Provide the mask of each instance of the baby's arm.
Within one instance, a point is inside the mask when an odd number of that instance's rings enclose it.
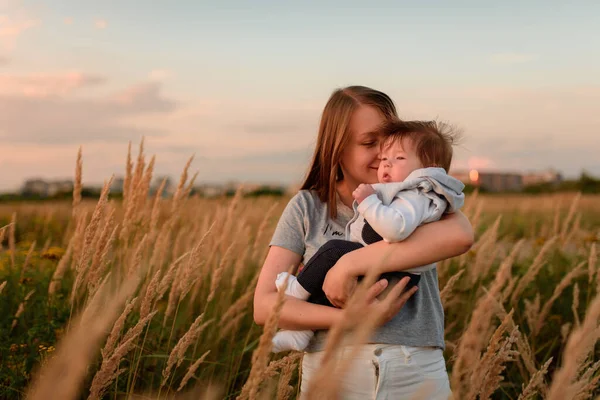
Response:
[[[420,195],[416,190],[407,190],[399,193],[389,206],[383,204],[375,193],[365,198],[358,206],[358,211],[378,234],[381,235],[386,242],[395,242],[404,240],[421,224],[431,201],[427,196]]]

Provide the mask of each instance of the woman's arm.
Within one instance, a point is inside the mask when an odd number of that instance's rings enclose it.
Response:
[[[379,274],[384,272],[399,271],[429,264],[460,255],[468,251],[474,242],[474,235],[472,227],[467,218],[460,211],[449,215],[438,221],[423,225],[418,228],[405,241],[393,243],[378,242],[344,255],[328,273],[324,282],[323,289],[329,299],[335,306],[342,307],[351,293],[347,293],[345,288],[353,286],[346,283],[350,280],[374,270]]]
[[[470,249],[474,241],[474,234],[470,223],[464,214],[458,212],[447,216],[442,220],[420,226],[403,242],[388,243],[381,241],[349,253],[345,256],[349,273],[354,276],[366,275],[368,271],[374,267],[381,273],[408,269],[437,262],[463,254]]]
[[[301,256],[287,249],[276,246],[271,246],[260,273],[254,297],[254,319],[257,324],[263,325],[266,321],[277,300],[278,295],[274,280],[280,272],[286,272],[292,266],[297,267],[301,261]],[[318,305],[295,299],[288,296],[283,306],[280,316],[279,327],[286,329],[301,330],[329,329],[341,316],[341,310],[336,308]]]

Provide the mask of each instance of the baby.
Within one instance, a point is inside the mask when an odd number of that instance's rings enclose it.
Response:
[[[464,204],[463,183],[447,174],[452,158],[452,146],[456,136],[436,122],[408,121],[392,120],[381,128],[381,160],[378,170],[378,185],[360,184],[353,193],[355,214],[346,227],[346,240],[330,240],[315,253],[296,277],[284,272],[277,275],[276,284],[278,291],[284,290],[287,295],[314,303],[332,306],[324,294],[322,287],[326,274],[344,254],[380,240],[395,242],[404,240],[421,224],[437,221],[445,213],[455,212]],[[305,349],[314,335],[312,330],[301,331],[281,330],[273,338],[272,352]],[[395,282],[406,276],[410,277],[409,287],[416,285],[422,272],[435,268],[435,263],[403,271],[384,273],[379,278]]]

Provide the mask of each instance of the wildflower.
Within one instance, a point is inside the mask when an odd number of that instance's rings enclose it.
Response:
[[[60,259],[64,254],[65,250],[59,247],[50,247],[49,249],[44,252],[41,256],[43,258],[52,260],[56,261]]]

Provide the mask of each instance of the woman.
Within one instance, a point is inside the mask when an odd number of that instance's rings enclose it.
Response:
[[[254,300],[254,317],[257,324],[264,323],[277,298],[275,283],[277,274],[307,261],[322,244],[343,235],[345,226],[352,216],[352,193],[360,183],[376,183],[379,151],[377,129],[384,121],[397,116],[396,108],[388,96],[376,90],[360,86],[354,86],[334,91],[326,105],[322,115],[314,156],[306,179],[299,192],[290,201],[280,219],[270,244],[270,248],[259,277]],[[425,382],[433,383],[433,394],[427,398],[448,399],[450,391],[443,355],[444,343],[444,317],[437,280],[436,268],[422,275],[417,292],[406,302],[412,291],[401,295],[389,311],[389,319],[372,335],[372,342],[362,347],[358,357],[343,382],[343,398],[353,399],[372,398],[409,398]],[[463,213],[455,213],[437,222],[421,226],[405,241],[397,243],[378,242],[344,255],[328,273],[323,288],[330,302],[342,308],[357,283],[357,276],[366,275],[370,267],[378,266],[382,272],[399,271],[440,261],[466,252],[474,242],[472,228]],[[318,369],[327,330],[340,319],[341,309],[288,299],[281,313],[280,328],[301,330],[320,330],[313,339],[303,360],[301,391],[306,394],[312,373]],[[379,281],[369,290],[373,297],[384,287]],[[366,303],[364,312],[370,312],[370,307],[379,307],[382,303]]]

